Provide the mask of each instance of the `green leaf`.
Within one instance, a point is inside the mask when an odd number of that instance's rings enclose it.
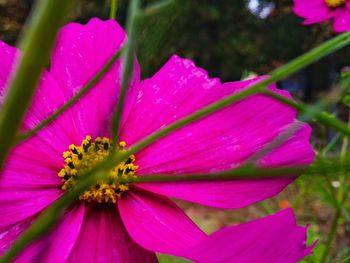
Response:
[[[173,256],[162,254],[157,254],[157,255],[159,262],[160,263],[185,263],[192,262],[185,259]]]

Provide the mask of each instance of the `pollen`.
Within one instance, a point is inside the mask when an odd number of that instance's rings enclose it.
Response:
[[[346,2],[346,0],[324,0],[326,4],[329,8],[336,8],[341,6],[345,4]]]
[[[61,189],[68,191],[74,188],[78,180],[78,177],[84,175],[94,167],[103,161],[112,151],[112,145],[110,139],[98,137],[93,141],[91,136],[86,136],[79,147],[73,144],[69,145],[68,150],[62,154],[65,161],[64,167],[58,172],[58,175],[61,179],[63,184]],[[128,179],[136,178],[135,173],[138,167],[134,164],[135,160],[135,155],[130,155],[126,160],[119,163],[109,171],[109,180],[105,181],[97,181],[97,183],[84,192],[79,198],[80,200],[88,202],[107,203],[116,203],[123,193],[129,190],[129,183],[120,183],[115,180],[119,178]],[[122,141],[120,141],[118,147],[120,151],[125,151],[126,142]]]

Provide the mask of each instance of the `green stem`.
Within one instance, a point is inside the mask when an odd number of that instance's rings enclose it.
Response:
[[[331,114],[327,112],[319,112],[315,114],[314,119],[319,122],[336,130],[340,132],[344,135],[346,136],[350,136],[350,129],[346,124],[341,121],[340,121]],[[303,113],[307,112],[309,107],[302,103],[293,101],[281,95],[274,93],[270,91],[267,90],[262,92],[262,93],[275,99],[298,110],[298,112]]]
[[[234,170],[227,171],[219,173],[203,174],[176,174],[172,175],[166,174],[154,174],[138,176],[133,183],[158,182],[176,182],[199,181],[222,181],[238,179],[244,179],[271,178],[284,176],[288,177],[308,171],[308,166],[291,167],[283,168],[255,168],[254,166],[246,166],[242,166]]]
[[[253,164],[257,163],[257,162],[269,153],[284,143],[284,142],[290,138],[296,133],[303,127],[304,123],[297,121],[292,124],[280,134],[270,142],[264,146],[261,150],[259,150],[256,152],[250,157],[245,161],[245,164],[249,164],[247,163]]]
[[[12,245],[5,253],[0,259],[0,263],[6,263],[10,262],[28,245],[33,241],[50,230],[54,226],[57,224],[59,219],[63,213],[64,209],[78,200],[80,195],[87,189],[97,182],[97,180],[106,180],[109,178],[109,174],[105,172],[113,168],[115,162],[111,161],[105,160],[100,165],[95,167],[85,174],[80,176],[79,181],[75,187],[72,191],[67,192],[42,212],[37,219]],[[110,156],[114,158],[118,157],[118,154]]]
[[[102,180],[106,180],[108,176],[107,171],[113,168],[114,164],[125,158],[122,152],[115,151],[107,159],[87,173],[81,176],[76,188],[71,191],[66,193],[42,213],[39,217],[19,238],[0,260],[0,263],[9,262],[26,246],[31,242],[36,239],[42,234],[46,232],[57,223],[58,218],[66,207],[75,202],[83,191],[95,183],[98,179]],[[272,168],[259,168],[252,166],[243,166],[234,170],[213,174],[197,174],[175,175],[164,174],[152,175],[143,175],[133,179],[126,180],[122,178],[117,178],[115,182],[124,183],[166,182],[195,181],[214,181],[238,179],[242,179],[271,178],[285,176],[291,176],[305,172],[312,174],[319,174],[320,172],[317,166],[280,167]],[[340,170],[350,170],[350,165],[346,164],[341,168],[338,163],[334,164],[330,164],[326,169],[334,173]],[[325,169],[323,165],[321,168]]]
[[[208,115],[226,107],[245,98],[258,92],[263,91],[266,86],[287,76],[318,60],[324,56],[349,44],[350,32],[347,32],[324,43],[320,46],[295,59],[287,64],[272,72],[269,78],[256,82],[255,84],[248,88],[226,97],[187,116],[167,126],[148,136],[128,149],[128,154],[133,154],[141,150],[161,138],[167,135],[173,131],[181,128],[188,124],[198,120]],[[339,121],[335,121],[335,118],[330,114],[329,114],[323,112],[319,114],[319,118],[326,124],[331,126],[348,136],[350,136],[350,129],[347,128],[346,125]],[[295,105],[296,103],[292,101],[288,104]],[[285,102],[289,100],[285,98]]]
[[[266,155],[281,145],[287,140],[290,138],[304,126],[304,123],[299,121],[295,121],[295,122],[291,124],[284,130],[275,138],[255,153],[245,161],[242,165],[249,164],[254,164],[257,162]],[[326,105],[325,103],[319,103],[311,107],[308,107],[306,111],[299,117],[299,119],[306,122],[313,118],[319,111],[323,109]]]
[[[319,153],[316,157],[316,158],[321,164],[325,163],[325,159],[327,154],[336,144],[340,137],[340,135],[338,132],[325,147]],[[333,186],[332,185],[331,179],[328,175],[327,172],[322,169],[322,170],[321,174],[323,175],[329,191],[330,191],[331,196],[335,196],[335,191]]]
[[[147,17],[156,15],[161,12],[168,8],[172,5],[174,5],[176,1],[172,0],[166,0],[168,1],[163,0],[155,3],[151,3],[141,12],[137,15],[137,19],[143,19]]]
[[[328,234],[325,246],[325,250],[324,250],[321,258],[320,263],[324,263],[327,262],[331,248],[332,244],[338,225],[339,220],[341,216],[341,210],[337,205],[332,221],[329,233]]]
[[[340,137],[340,135],[338,132],[324,148],[321,153],[321,156],[326,157],[326,155],[329,151],[333,149],[333,148],[336,144],[338,141]]]
[[[104,76],[112,67],[116,61],[120,56],[122,52],[123,48],[116,53],[108,61],[89,82],[80,89],[78,93],[56,111],[52,115],[45,119],[34,128],[31,130],[21,134],[17,135],[15,142],[17,144],[25,140],[34,135],[39,131],[51,123],[81,98],[95,86]]]
[[[134,66],[134,52],[136,45],[136,35],[137,35],[135,23],[135,18],[139,11],[139,0],[132,0],[129,7],[128,17],[126,27],[126,31],[128,35],[128,40],[125,51],[123,55],[123,60],[122,75],[121,86],[117,104],[117,108],[112,120],[112,126],[111,124],[112,133],[112,137],[114,141],[118,141],[120,123],[126,94],[126,90],[129,85],[133,70]]]
[[[68,0],[43,0],[38,2],[33,11],[26,29],[26,33],[20,43],[20,47],[23,53],[17,69],[15,77],[12,81],[9,88],[8,94],[0,112],[0,169],[12,145],[25,113],[30,103],[42,71],[48,60],[51,50],[53,46],[58,29],[63,24],[71,6],[74,1]]]
[[[325,166],[318,167],[318,165],[306,166],[282,167],[263,168],[257,167],[250,165],[241,166],[233,170],[218,173],[200,174],[154,174],[138,176],[138,177],[130,181],[123,181],[123,179],[117,182],[128,183],[160,182],[168,182],[191,181],[219,181],[224,180],[247,179],[267,178],[284,177],[295,176],[296,174],[309,173],[307,174],[319,175],[321,171],[325,170],[332,173],[336,173],[342,170],[350,171],[350,165],[341,165],[335,162],[336,163],[330,163]]]
[[[172,125],[174,127],[167,127],[169,131],[173,128],[181,127],[189,122],[194,121],[204,116],[242,99],[258,92],[263,92],[267,95],[272,97],[302,112],[307,112],[307,107],[302,104],[288,99],[278,94],[264,90],[263,91],[264,86],[282,78],[289,72],[293,72],[298,70],[304,66],[300,65],[306,61],[304,60],[309,60],[308,64],[317,60],[329,53],[330,49],[334,51],[345,45],[342,41],[346,41],[349,35],[347,33],[330,40],[321,46],[305,54],[272,73],[270,78],[262,81],[258,82],[247,90],[235,94],[209,106],[194,114],[189,116],[185,119],[183,119]],[[325,125],[330,125],[344,134],[349,136],[350,131],[345,124],[339,121],[330,114],[322,112],[315,117]],[[34,134],[20,135],[16,141],[20,141]],[[116,135],[119,124],[119,121],[115,120],[116,126],[118,127],[114,127],[114,132]],[[59,114],[48,118],[47,122],[52,122]],[[36,132],[46,125],[40,124],[38,125],[42,127],[34,128]],[[120,119],[120,113],[114,119]],[[167,130],[162,132],[166,135],[167,134]],[[128,87],[125,83],[121,86]],[[336,47],[331,46],[336,44]],[[69,107],[65,107],[66,110]]]
[[[110,11],[109,17],[112,19],[116,20],[117,13],[117,9],[118,1],[116,0],[111,0]]]
[[[347,186],[345,178],[345,173],[347,173],[343,170],[339,177],[340,187],[339,191],[339,195],[337,205],[335,208],[335,212],[332,221],[329,233],[328,234],[325,246],[325,250],[323,252],[322,257],[320,262],[323,263],[327,262],[327,260],[331,250],[331,248],[338,225],[342,212],[342,206],[346,200],[347,196]],[[347,152],[349,141],[348,137],[344,137],[343,140],[340,156],[340,162],[344,165],[346,162]],[[349,110],[348,123],[348,127],[350,127],[350,112]]]
[[[296,59],[272,73],[270,78],[264,80],[257,83],[249,88],[225,98],[220,101],[198,111],[193,114],[188,116],[149,136],[144,140],[138,143],[124,152],[115,152],[108,157],[102,164],[94,168],[81,179],[76,189],[66,194],[46,210],[43,214],[43,218],[33,224],[14,244],[2,259],[2,262],[7,262],[29,243],[52,226],[57,221],[56,216],[60,215],[65,207],[78,198],[81,192],[95,182],[101,172],[106,171],[116,163],[124,159],[131,154],[136,152],[169,133],[203,117],[260,91],[273,82],[279,80],[330,53],[348,44],[350,32],[339,36],[327,42],[315,49]],[[138,177],[136,182],[159,181],[200,180],[206,180],[231,179],[235,176],[238,178],[242,176],[262,175],[266,176],[266,172],[270,176],[280,176],[286,171],[282,171],[281,168],[271,168],[266,171],[258,170],[264,168],[257,168],[249,166],[245,166],[235,170],[223,173],[220,179],[217,174],[210,174],[205,178],[201,175],[176,175],[178,176],[170,175],[154,175]],[[300,173],[308,167],[292,167],[286,169],[292,174]]]

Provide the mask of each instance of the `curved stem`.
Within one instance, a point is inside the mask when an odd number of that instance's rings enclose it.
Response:
[[[105,172],[113,168],[114,162],[108,159],[86,173],[80,176],[79,181],[75,187],[74,190],[67,192],[58,199],[41,213],[31,226],[29,226],[24,232],[11,246],[0,259],[0,263],[9,263],[30,243],[51,229],[58,221],[63,213],[64,209],[78,200],[81,194],[99,180],[108,180],[109,174]],[[119,157],[117,152],[115,155],[111,155],[110,159]]]
[[[47,118],[42,121],[34,128],[24,133],[18,135],[15,139],[15,145],[25,140],[34,135],[42,129],[51,123],[75,103],[94,87],[112,67],[116,61],[120,56],[124,47],[112,56],[112,57],[98,72],[89,82],[80,89],[78,93],[63,105],[60,108]]]
[[[226,97],[187,116],[167,126],[148,136],[128,149],[128,153],[132,154],[137,152],[173,131],[183,127],[188,124],[198,120],[245,98],[256,93],[261,92],[265,89],[266,86],[287,76],[318,60],[322,57],[349,44],[350,31],[330,40],[318,47],[295,59],[287,64],[272,72],[269,78],[257,82],[250,87],[234,94]],[[322,112],[318,115],[324,124],[331,126],[345,135],[350,137],[350,129],[343,123],[337,120],[330,114]],[[303,106],[300,106],[294,102],[287,99],[283,100],[279,97],[275,97],[297,108],[306,111]]]
[[[10,85],[6,99],[1,109],[0,116],[0,169],[14,141],[16,135],[26,111],[30,103],[42,71],[47,62],[56,37],[56,34],[59,28],[64,22],[70,8],[74,1],[70,0],[44,0],[38,1],[30,18],[27,27],[26,33],[20,43],[20,47],[23,52],[21,59],[17,68],[16,74]]]
[[[111,0],[110,8],[110,12],[109,17],[112,19],[116,20],[117,13],[117,9],[118,1],[116,0]]]
[[[340,218],[342,214],[342,206],[346,200],[347,196],[347,184],[346,180],[345,175],[346,172],[343,170],[339,177],[340,185],[338,200],[337,204],[335,208],[335,212],[332,221],[329,233],[328,233],[324,251],[320,262],[323,263],[327,262],[328,257],[330,253],[335,234],[338,227],[338,225]],[[348,137],[344,137],[341,150],[340,156],[340,160],[342,164],[346,164],[347,151],[349,143],[349,139]],[[350,127],[350,111],[349,109],[348,116],[348,127]]]
[[[136,38],[137,32],[136,34],[135,18],[138,13],[139,9],[139,0],[132,0],[129,7],[128,17],[126,27],[126,31],[128,35],[128,40],[125,51],[123,55],[123,60],[122,75],[120,92],[118,97],[117,108],[114,114],[112,121],[111,130],[112,138],[114,141],[118,141],[118,135],[122,113],[123,108],[127,89],[130,83],[130,79],[132,75],[134,64],[134,50],[136,46]]]
[[[55,223],[65,207],[74,201],[81,192],[92,184],[109,169],[116,163],[126,158],[131,154],[137,152],[155,141],[171,132],[240,100],[263,90],[266,86],[291,74],[326,55],[348,44],[349,41],[350,31],[333,39],[328,41],[319,47],[307,53],[284,66],[273,72],[270,77],[253,85],[247,89],[227,97],[200,110],[172,124],[149,136],[140,142],[136,144],[123,153],[116,151],[107,159],[98,166],[95,167],[80,180],[77,188],[66,194],[47,209],[39,219],[19,238],[1,260],[1,262],[7,262],[17,254],[22,249],[33,240],[38,237]],[[259,169],[251,166],[245,166],[235,170],[236,175],[261,175]],[[176,179],[195,180],[209,180],[211,176],[215,180],[219,179],[217,175],[211,174],[205,178],[197,176],[190,178],[191,175],[182,176],[178,175]],[[136,182],[157,181],[163,181],[165,178],[155,175],[151,175],[153,178],[145,176],[139,177]],[[294,174],[302,171],[308,167],[291,167],[287,170]],[[283,171],[270,168],[267,173],[271,176],[275,174],[280,176]],[[222,179],[233,179],[233,170],[222,174]],[[172,175],[167,181],[175,180],[175,176]],[[350,132],[348,129],[344,131],[348,136]]]
[[[344,135],[346,136],[350,136],[350,129],[346,124],[341,121],[340,121],[331,114],[327,112],[321,111],[323,112],[317,112],[314,116],[313,118],[317,121],[336,130],[340,132]],[[262,92],[262,93],[275,99],[297,110],[301,113],[305,113],[310,107],[306,105],[301,102],[296,102],[289,99],[281,95],[272,92],[267,90],[263,91]]]

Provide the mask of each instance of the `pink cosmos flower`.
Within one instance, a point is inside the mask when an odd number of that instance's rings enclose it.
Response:
[[[338,32],[342,32],[350,30],[350,0],[294,0],[294,4],[293,9],[294,13],[301,17],[305,18],[303,24],[307,25],[321,22],[326,20],[333,19],[333,27],[334,31]]]
[[[219,208],[239,208],[275,195],[291,182],[293,178],[270,179],[205,182],[150,183],[131,185],[99,182],[83,194],[74,206],[66,211],[60,223],[48,234],[30,245],[16,258],[16,262],[129,262],[157,262],[155,252],[165,253],[187,258],[199,262],[295,262],[311,253],[311,247],[305,247],[306,228],[298,226],[290,209],[244,224],[225,228],[209,236],[199,229],[169,197],[177,198]],[[0,255],[4,252],[33,221],[40,212],[74,186],[76,176],[91,168],[110,152],[110,118],[116,103],[120,84],[121,61],[118,61],[100,82],[86,95],[60,117],[33,137],[13,148],[0,177]],[[255,95],[185,127],[159,140],[115,167],[111,172],[111,176],[141,176],[145,174],[205,173],[220,171],[236,167],[269,142],[296,120],[296,111],[262,95]],[[204,70],[198,68],[189,60],[174,55],[153,77],[140,82],[139,68],[136,62],[122,117],[120,149],[131,145],[153,132],[217,100],[250,86],[257,79],[240,82],[220,83],[220,79],[211,79]],[[51,60],[49,71],[44,71],[33,101],[22,126],[22,131],[33,128],[75,94],[125,42],[126,34],[114,20],[103,21],[93,18],[87,25],[72,23],[61,29]],[[299,165],[308,164],[315,158],[309,143],[310,127],[306,124],[296,134],[278,148],[259,161],[259,166]],[[18,50],[0,41],[0,94],[3,99],[14,62],[19,54]],[[288,93],[271,86],[270,90],[290,98]]]

